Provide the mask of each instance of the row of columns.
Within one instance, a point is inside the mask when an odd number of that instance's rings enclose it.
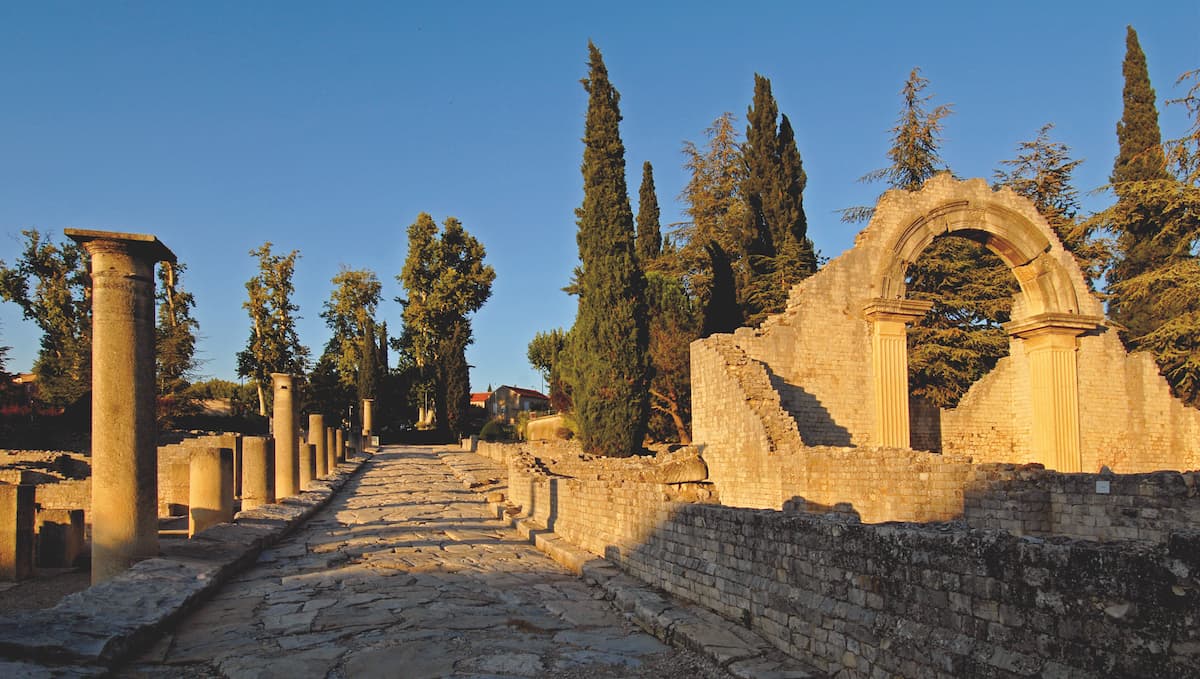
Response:
[[[175,254],[153,235],[66,228],[65,235],[80,244],[90,256],[92,284],[92,583],[109,580],[139,561],[159,555],[157,511],[157,431],[155,421],[155,351],[154,266],[159,262],[176,262]],[[249,436],[244,443],[245,484],[243,504],[278,501],[303,491],[292,376],[273,374],[275,400],[273,416],[274,442]],[[231,513],[234,490],[232,451],[226,447],[198,447],[190,461],[189,500],[192,527],[225,516],[227,506]],[[318,439],[324,452],[322,470],[329,474],[344,457],[344,434],[310,426],[310,442],[305,444],[312,475],[318,474],[314,455]],[[363,438],[369,445],[371,432],[371,400],[366,400],[363,411]]]
[[[1099,327],[1103,319],[1085,315],[1058,313],[1044,313],[1007,324],[1005,328],[1011,337],[1021,340],[1029,363],[1032,426],[1031,447],[1034,459],[1050,469],[1068,473],[1082,471],[1079,426],[1079,402],[1076,354],[1078,337]],[[875,415],[874,441],[877,446],[910,447],[909,398],[906,325],[921,318],[932,306],[932,302],[901,299],[873,299],[864,306],[864,317],[870,323],[871,353]]]

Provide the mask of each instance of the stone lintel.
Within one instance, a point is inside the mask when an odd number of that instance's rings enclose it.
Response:
[[[1009,322],[1003,326],[1009,335],[1021,339],[1026,339],[1049,334],[1079,336],[1103,326],[1104,318],[1097,316],[1050,312],[1036,315],[1028,318]]]
[[[913,322],[924,316],[933,307],[933,302],[924,300],[900,299],[874,298],[866,302],[863,307],[865,319],[872,322],[879,321]]]
[[[164,261],[175,263],[177,259],[174,253],[154,235],[69,228],[63,230],[65,235],[78,243],[87,247],[89,243],[107,241],[123,245],[130,251],[138,256],[144,257],[155,262]]]

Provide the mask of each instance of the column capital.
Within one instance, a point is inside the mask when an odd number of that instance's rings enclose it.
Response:
[[[63,234],[80,244],[91,254],[98,252],[106,252],[127,253],[133,256],[154,262],[165,261],[173,263],[177,261],[176,255],[154,235],[66,228]]]
[[[871,322],[888,321],[907,323],[915,321],[924,316],[933,307],[933,302],[924,300],[874,298],[867,301],[863,306],[864,319]]]
[[[1086,315],[1051,312],[1040,314],[1023,319],[1011,321],[1003,326],[1005,330],[1010,336],[1025,340],[1049,335],[1077,337],[1104,325],[1102,317]]]

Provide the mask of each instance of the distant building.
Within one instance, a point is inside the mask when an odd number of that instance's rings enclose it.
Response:
[[[535,390],[504,385],[496,389],[488,398],[486,402],[487,411],[490,417],[501,419],[507,422],[514,422],[520,412],[543,411],[550,409],[550,402],[548,397]]]
[[[483,409],[486,409],[489,398],[493,392],[477,392],[471,393],[470,400],[470,405],[476,407]]]

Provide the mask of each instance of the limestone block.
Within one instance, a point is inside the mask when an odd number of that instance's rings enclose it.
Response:
[[[310,489],[317,473],[316,458],[317,457],[315,445],[302,440],[298,442],[299,454],[299,476],[300,484],[299,489],[302,491]]]
[[[74,566],[77,559],[85,550],[84,510],[43,509],[36,512],[36,566],[43,568],[65,568]]]
[[[0,485],[0,581],[14,581],[32,577],[34,558],[35,485]]]

